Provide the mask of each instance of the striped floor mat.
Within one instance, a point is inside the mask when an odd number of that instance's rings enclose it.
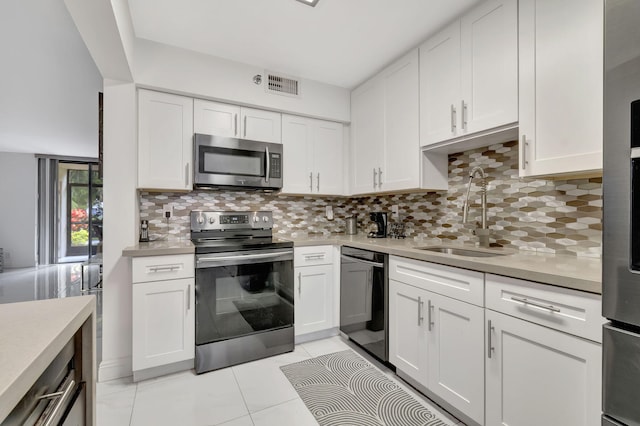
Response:
[[[322,356],[280,367],[282,371],[294,387],[307,407],[321,426],[410,426],[417,425],[439,426],[448,424],[419,403],[415,399],[373,366],[350,349]]]

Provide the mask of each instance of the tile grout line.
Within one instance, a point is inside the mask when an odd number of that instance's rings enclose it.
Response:
[[[249,409],[243,392],[239,382],[238,380],[233,366],[231,367],[230,367],[234,380],[235,381],[242,398],[243,402],[243,403],[252,423],[254,425],[253,418],[251,417],[251,413]],[[235,420],[233,419],[232,419],[228,421]]]
[[[138,387],[138,383],[135,383],[135,389],[133,401],[131,408],[130,418],[129,421],[129,426],[131,426],[132,425],[133,415],[135,407],[135,403],[137,398]]]

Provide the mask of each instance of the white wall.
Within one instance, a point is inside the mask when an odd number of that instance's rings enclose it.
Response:
[[[102,88],[102,78],[64,5],[61,1],[41,0],[11,0],[0,2],[0,51],[2,55],[2,69],[0,81],[0,151],[7,152],[39,153],[87,157],[98,157],[98,93]]]
[[[36,263],[36,222],[37,200],[37,161],[34,155],[3,152],[0,152],[0,248],[4,248],[4,264],[6,268],[33,267]]]
[[[213,99],[250,106],[341,122],[350,122],[350,93],[348,89],[308,80],[301,80],[301,98],[266,93],[264,79],[261,85],[253,84],[253,75],[260,74],[264,77],[265,69],[145,40],[137,39],[133,71],[135,83],[140,86],[198,97]]]

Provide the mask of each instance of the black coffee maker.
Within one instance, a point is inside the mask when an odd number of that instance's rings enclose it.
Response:
[[[370,212],[370,220],[377,225],[377,231],[372,231],[368,233],[368,238],[386,238],[387,232],[387,212]]]

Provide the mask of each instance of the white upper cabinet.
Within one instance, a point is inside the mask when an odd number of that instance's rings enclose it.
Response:
[[[419,188],[419,94],[418,51],[414,50],[356,89],[352,93],[352,113],[351,134],[352,140],[351,173],[351,193],[355,194]]]
[[[421,145],[427,145],[456,137],[460,134],[454,115],[462,98],[460,90],[460,22],[458,20],[420,46],[420,97],[421,115],[420,119]]]
[[[192,168],[191,170],[193,143],[193,99],[186,97],[145,90],[139,90],[138,97],[138,187],[146,189],[175,190],[183,191],[192,189]]]
[[[343,124],[289,115],[282,115],[282,140],[285,159],[283,166],[283,173],[284,181],[282,193],[339,195],[343,195]]]
[[[229,137],[239,137],[240,107],[237,106],[195,99],[194,102],[194,133],[214,135]]]
[[[242,133],[241,137],[245,139],[276,143],[281,143],[281,114],[276,112],[242,107],[241,111]]]
[[[384,138],[382,158],[378,178],[378,191],[400,190],[419,187],[419,174],[420,170],[419,155],[419,63],[418,50],[416,49],[381,73],[384,89]]]
[[[281,143],[281,114],[276,112],[242,107],[216,102],[194,99],[194,132],[198,133],[228,137],[235,137],[259,141]]]
[[[379,79],[372,79],[360,86],[351,93],[351,146],[352,150],[350,171],[351,175],[351,194],[374,192],[377,188],[377,169],[379,165],[379,158],[383,148],[384,138],[384,95],[382,83]]]
[[[471,135],[507,126],[513,127],[518,120],[518,44],[517,0],[491,0],[482,3],[420,46],[420,84],[421,126],[420,145],[427,146],[458,138],[467,138]]]
[[[552,175],[594,171],[602,169],[603,71],[603,0],[520,0],[519,11],[519,52],[520,164],[520,176]]]

